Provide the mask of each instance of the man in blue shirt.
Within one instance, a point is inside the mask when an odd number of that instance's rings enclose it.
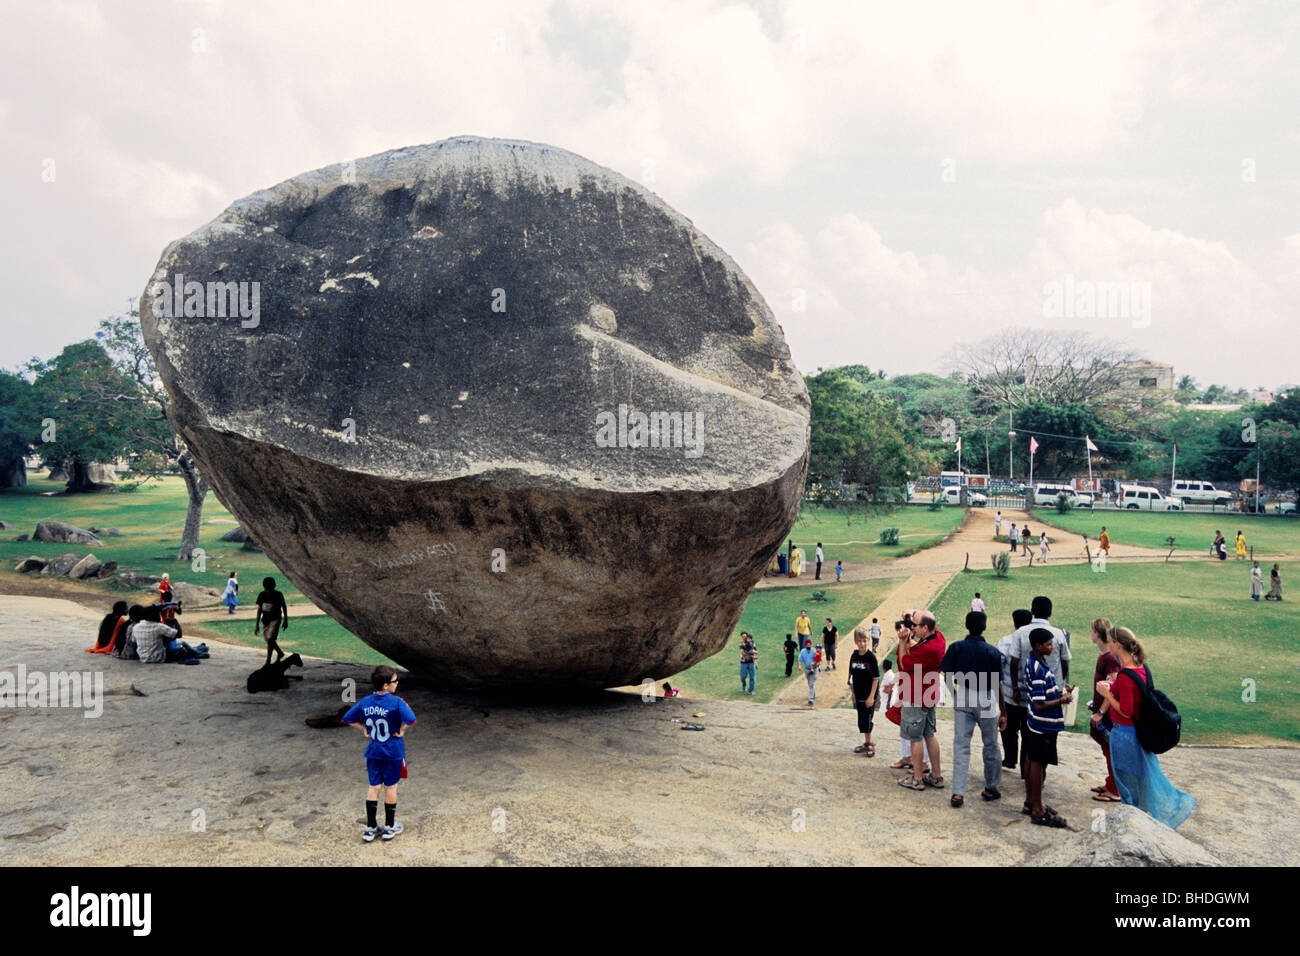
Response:
[[[1042,796],[1045,765],[1057,765],[1056,736],[1065,727],[1062,706],[1073,699],[1073,690],[1068,687],[1061,689],[1047,660],[1053,649],[1054,633],[1046,627],[1035,627],[1028,635],[1032,652],[1025,665],[1025,681],[1029,689],[1026,719],[1027,725],[1027,749],[1026,800],[1023,812],[1030,815],[1032,824],[1064,829],[1067,823],[1054,809],[1043,804]]]
[[[966,615],[967,638],[949,646],[940,664],[951,693],[954,707],[953,792],[950,802],[955,809],[963,806],[970,759],[971,738],[976,724],[980,727],[983,749],[984,788],[981,795],[985,801],[1000,799],[1001,758],[997,732],[1005,728],[1006,718],[1000,691],[1002,658],[997,649],[987,643],[983,635],[987,624],[987,617],[984,611],[972,611]]]
[[[815,661],[815,653],[813,649],[811,639],[805,639],[804,648],[799,655],[799,662],[805,674],[808,686],[808,706],[814,706],[815,700],[815,685],[818,674],[818,667]]]
[[[381,666],[374,669],[370,678],[376,692],[355,703],[342,718],[343,722],[362,730],[369,741],[365,751],[369,785],[366,800],[367,826],[363,833],[363,842],[373,842],[377,829],[377,804],[380,785],[385,788],[385,825],[382,829],[382,840],[389,841],[402,832],[402,825],[395,822],[398,783],[401,777],[405,756],[403,735],[406,729],[416,723],[416,717],[410,707],[394,693],[398,683],[396,671],[392,667]]]

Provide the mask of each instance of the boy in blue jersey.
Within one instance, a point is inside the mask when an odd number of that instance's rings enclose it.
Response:
[[[374,669],[371,679],[375,692],[354,704],[342,718],[343,723],[360,728],[369,741],[365,751],[369,785],[366,800],[367,825],[363,833],[363,843],[372,842],[378,830],[386,842],[402,832],[402,825],[395,822],[398,783],[400,779],[405,756],[403,735],[406,729],[416,723],[416,717],[408,705],[394,693],[398,683],[396,671],[392,667],[380,666]],[[381,784],[385,790],[385,824],[381,829],[377,824],[378,795]]]
[[[1062,708],[1073,700],[1073,688],[1067,686],[1062,689],[1046,659],[1053,649],[1054,633],[1045,627],[1031,629],[1028,636],[1032,651],[1025,667],[1029,696],[1026,717],[1027,730],[1026,741],[1027,772],[1025,777],[1026,793],[1024,812],[1031,815],[1031,823],[1056,828],[1067,828],[1067,822],[1043,802],[1043,787],[1046,764],[1057,765],[1057,734],[1066,728]]]

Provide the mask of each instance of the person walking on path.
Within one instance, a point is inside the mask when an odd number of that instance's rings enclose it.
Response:
[[[820,576],[824,559],[824,555],[822,543],[818,541],[815,551],[815,580],[820,580]]]
[[[388,842],[403,831],[402,824],[395,822],[398,786],[405,764],[404,733],[417,722],[411,707],[395,693],[398,683],[396,671],[392,667],[380,666],[372,671],[371,682],[375,692],[354,704],[341,719],[342,723],[362,729],[368,741],[365,754],[369,786],[365,800],[366,824],[362,837],[364,843],[373,842],[377,833]],[[379,791],[381,786],[385,789],[385,825],[379,828],[377,817]]]
[[[1033,627],[1028,637],[1033,651],[1025,664],[1026,680],[1029,687],[1027,718],[1029,744],[1027,750],[1029,765],[1025,779],[1026,793],[1024,812],[1030,815],[1032,824],[1057,828],[1067,828],[1067,821],[1043,801],[1046,765],[1057,765],[1057,736],[1064,727],[1063,706],[1071,702],[1074,694],[1070,688],[1061,688],[1045,658],[1051,652],[1054,639],[1052,631],[1044,627]]]
[[[795,622],[796,636],[798,642],[801,648],[811,636],[811,622],[805,609],[801,611]]]
[[[842,565],[842,561],[837,560],[835,571],[836,579],[837,583],[840,583],[842,579],[843,568]]]
[[[1282,601],[1281,583],[1279,566],[1276,562],[1271,569],[1270,578],[1270,588],[1269,593],[1265,596],[1266,600]]]
[[[815,686],[819,669],[816,661],[811,639],[807,639],[804,643],[804,648],[799,655],[799,661],[807,681],[808,689],[808,706],[815,706]]]
[[[1243,561],[1246,557],[1247,553],[1246,541],[1243,533],[1240,529],[1237,533],[1235,541],[1235,548],[1238,559]]]
[[[983,635],[987,625],[987,615],[982,611],[970,611],[965,620],[968,636],[948,647],[940,665],[952,696],[954,712],[953,765],[954,780],[950,805],[955,808],[963,807],[970,759],[971,738],[977,724],[981,731],[984,787],[981,796],[986,801],[1000,800],[1001,761],[997,732],[1006,727],[1006,715],[1002,704],[1001,685],[1002,658],[997,649],[987,643]]]
[[[785,676],[788,678],[792,676],[793,668],[796,657],[799,647],[792,635],[788,633],[784,643],[784,647],[786,662]]]
[[[1100,802],[1121,802],[1114,775],[1110,749],[1110,733],[1113,727],[1108,704],[1100,691],[1095,690],[1093,699],[1089,704],[1090,716],[1090,735],[1099,745],[1106,760],[1107,776],[1102,786],[1092,788],[1093,799]],[[1109,619],[1099,618],[1092,622],[1090,628],[1091,640],[1099,651],[1094,673],[1094,687],[1104,681],[1112,681],[1121,668],[1119,659],[1107,650],[1111,625]]]
[[[880,672],[875,655],[868,648],[869,635],[860,627],[854,630],[853,638],[856,649],[850,657],[848,686],[851,694],[851,701],[857,713],[858,730],[864,735],[864,743],[855,748],[855,753],[862,753],[869,757],[875,757],[875,750],[872,738],[874,714],[877,707],[880,684]]]
[[[1016,769],[1018,754],[1021,768],[1025,765],[1024,749],[1027,744],[1025,725],[1025,707],[1019,702],[1018,677],[1013,669],[1013,662],[1018,644],[1017,631],[1031,622],[1033,615],[1028,609],[1015,609],[1012,614],[1013,632],[1000,639],[997,648],[1002,659],[1001,686],[1006,724],[1002,731],[1003,767],[1007,769]]]
[[[1263,579],[1262,572],[1258,561],[1254,562],[1250,573],[1251,585],[1251,597],[1256,602],[1260,601],[1263,591]]]
[[[878,619],[873,617],[869,630],[871,642],[871,649],[873,654],[877,652],[882,634],[882,629],[878,622]]]
[[[740,648],[740,676],[742,691],[751,696],[755,694],[757,649],[752,636],[747,632],[742,632]]]
[[[1017,545],[1019,538],[1019,533],[1016,524],[1013,522],[1010,527],[1008,534],[1011,553],[1016,553],[1017,549]]]
[[[1173,786],[1162,772],[1157,756],[1143,748],[1136,731],[1147,686],[1152,679],[1142,647],[1131,630],[1123,627],[1113,627],[1109,633],[1108,650],[1119,659],[1121,670],[1115,680],[1098,682],[1096,688],[1110,705],[1109,712],[1114,723],[1110,738],[1112,764],[1119,793],[1125,804],[1136,806],[1166,825],[1175,829],[1186,820],[1196,806],[1195,798]]]
[[[1049,553],[1050,548],[1049,546],[1050,542],[1045,530],[1040,533],[1039,542],[1040,562],[1045,563],[1047,554]]]
[[[285,655],[276,641],[281,630],[287,631],[288,623],[287,605],[283,593],[276,590],[276,580],[269,576],[263,579],[263,590],[257,597],[257,608],[254,631],[255,636],[262,630],[267,647],[266,665],[271,664],[271,654],[275,652],[277,662]]]
[[[1000,510],[997,510],[995,517],[995,539],[1001,535],[1001,529],[1003,521],[1002,515]]]
[[[1111,540],[1107,530],[1106,526],[1102,526],[1098,543],[1099,550],[1108,557],[1111,546]]]
[[[225,587],[221,600],[227,606],[229,614],[233,614],[239,603],[238,598],[238,589],[237,572],[232,571]]]
[[[831,619],[828,617],[822,633],[823,643],[828,670],[837,670],[836,659],[836,648],[838,637],[838,632]]]
[[[935,619],[931,611],[925,610],[914,614],[910,636],[900,649],[903,653],[899,665],[902,690],[900,735],[910,743],[912,773],[898,780],[901,786],[914,790],[924,790],[926,786],[940,788],[946,785],[941,771],[939,742],[936,737],[936,708],[939,701],[941,681],[939,667],[946,649],[946,641],[937,628]],[[930,760],[931,772],[923,773],[921,768],[927,750]]]

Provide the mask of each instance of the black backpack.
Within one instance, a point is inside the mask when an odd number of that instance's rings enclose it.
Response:
[[[1121,670],[1142,690],[1142,702],[1135,730],[1139,742],[1148,752],[1159,755],[1169,751],[1179,743],[1182,719],[1174,703],[1161,691],[1155,688],[1150,679],[1150,668],[1147,664],[1147,679],[1142,681],[1139,673],[1131,669]]]

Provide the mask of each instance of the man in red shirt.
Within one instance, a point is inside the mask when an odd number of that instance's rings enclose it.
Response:
[[[946,650],[946,640],[937,629],[934,615],[927,610],[914,613],[911,634],[900,649],[899,674],[901,697],[900,736],[910,742],[912,772],[899,780],[900,786],[914,790],[924,790],[926,785],[938,788],[944,786],[940,763],[940,750],[935,731],[935,711],[940,699],[942,680],[939,669]],[[931,772],[922,774],[923,758],[928,749]]]

